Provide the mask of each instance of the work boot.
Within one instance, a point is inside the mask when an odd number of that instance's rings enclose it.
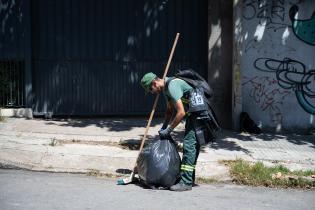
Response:
[[[181,191],[185,191],[192,190],[192,186],[191,185],[187,185],[181,182],[179,182],[179,183],[170,187],[171,192],[172,191],[176,191],[180,192]]]

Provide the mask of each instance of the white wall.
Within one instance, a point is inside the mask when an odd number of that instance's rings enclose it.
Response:
[[[242,103],[242,110],[249,113],[253,120],[262,126],[263,129],[281,130],[307,128],[311,127],[315,125],[315,12],[315,1],[311,0],[243,0],[239,6],[241,11],[242,43],[241,51],[238,52],[241,57],[240,67],[241,71]],[[298,12],[293,13],[293,5],[298,6]],[[290,8],[292,17],[295,13],[294,19],[290,19]]]

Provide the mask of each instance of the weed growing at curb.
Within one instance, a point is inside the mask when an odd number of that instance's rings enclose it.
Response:
[[[5,117],[4,117],[0,115],[0,122],[4,122],[5,121]]]
[[[2,116],[1,111],[1,107],[0,109],[0,122],[5,122],[6,118],[7,117]]]
[[[86,174],[87,176],[91,176],[99,178],[117,178],[121,177],[121,176],[113,174],[107,173],[101,173],[99,170],[95,169],[88,169],[88,172]]]
[[[58,141],[54,138],[52,138],[51,143],[50,141],[49,146],[56,146],[57,142]]]
[[[314,179],[315,171],[310,170],[306,171],[291,171],[287,168],[281,165],[270,167],[265,166],[262,162],[253,163],[240,159],[233,161],[220,161],[224,164],[229,166],[231,175],[234,183],[255,186],[278,187],[291,188],[315,189],[315,177]]]
[[[216,179],[212,178],[198,177],[196,179],[196,183],[201,184],[212,184],[219,183],[220,181]]]

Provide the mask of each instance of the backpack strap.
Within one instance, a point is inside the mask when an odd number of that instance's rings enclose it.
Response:
[[[169,77],[165,84],[165,87],[168,89],[169,84],[172,80],[176,78],[177,77]]]

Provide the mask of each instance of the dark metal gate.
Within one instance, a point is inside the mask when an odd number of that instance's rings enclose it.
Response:
[[[25,31],[25,15],[26,17],[25,8],[26,0],[1,0],[0,3],[0,107],[24,107],[25,103]]]
[[[207,1],[203,0],[92,0],[49,0],[45,1],[35,0],[32,3],[32,39],[34,108],[35,113],[52,112],[56,115],[126,115],[147,114],[152,105],[153,96],[145,96],[139,84],[142,75],[151,70],[161,76],[166,63],[171,46],[177,32],[182,33],[180,38],[170,70],[170,75],[178,68],[193,68],[206,77],[207,65]],[[163,109],[160,102],[158,112]]]
[[[24,100],[24,62],[18,61],[0,61],[0,107],[23,107],[25,103]]]

